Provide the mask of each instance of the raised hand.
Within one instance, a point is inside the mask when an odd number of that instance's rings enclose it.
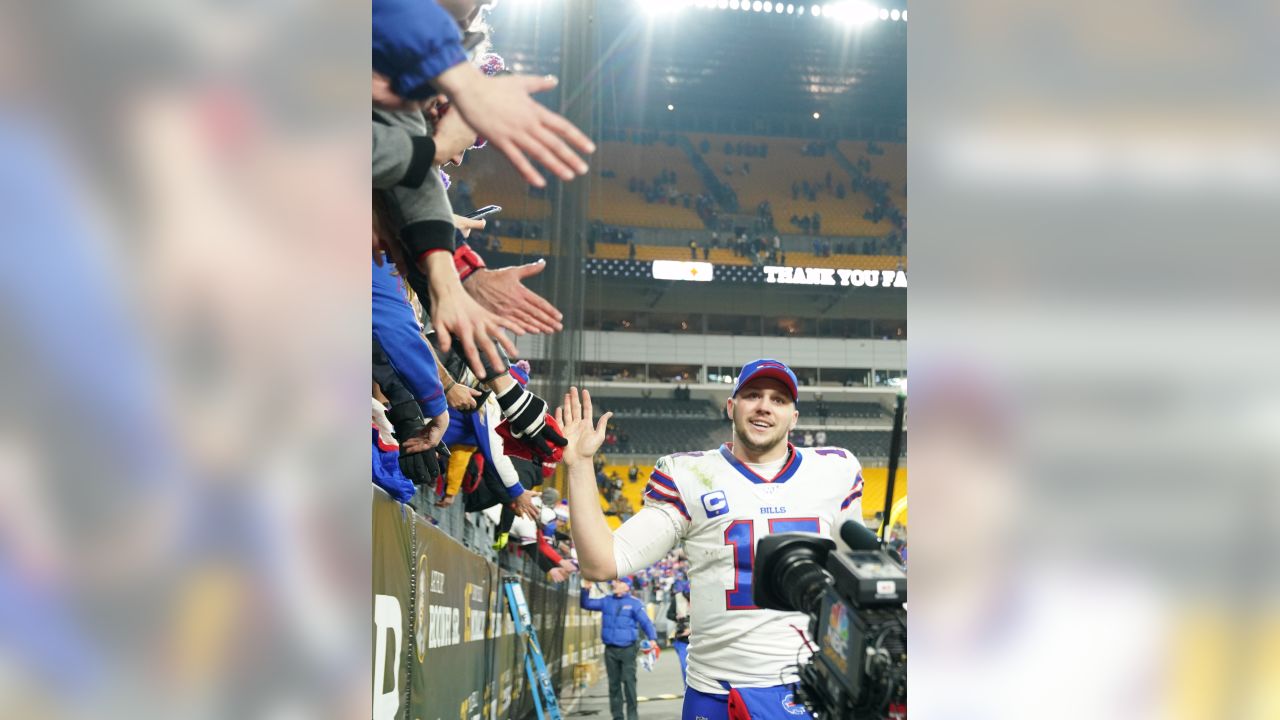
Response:
[[[605,412],[593,427],[592,420],[593,410],[589,391],[583,389],[580,396],[578,388],[572,386],[564,397],[563,405],[556,410],[556,419],[563,431],[567,443],[564,451],[563,460],[568,467],[585,460],[589,463],[596,452],[604,441],[608,421],[612,416],[611,412]]]
[[[432,304],[431,323],[437,334],[440,350],[445,353],[452,349],[454,340],[458,343],[470,369],[480,378],[486,375],[485,366],[480,359],[481,352],[486,356],[491,367],[499,368],[505,365],[497,351],[495,341],[512,357],[517,357],[516,345],[501,331],[505,328],[522,335],[525,331],[513,321],[498,316],[483,308],[460,287],[443,286],[433,282],[430,288]]]
[[[587,165],[574,151],[593,153],[596,147],[582,132],[563,117],[539,104],[531,95],[553,89],[557,84],[556,78],[515,75],[488,78],[470,63],[459,63],[437,77],[436,84],[448,94],[456,108],[476,131],[502,152],[527,182],[537,187],[545,187],[546,182],[529,161],[530,156],[565,182],[588,171]]]
[[[464,287],[480,305],[502,317],[512,319],[527,333],[553,333],[562,329],[562,314],[550,303],[523,285],[522,281],[543,271],[547,263],[540,259],[535,262],[498,269],[479,268],[467,278]]]

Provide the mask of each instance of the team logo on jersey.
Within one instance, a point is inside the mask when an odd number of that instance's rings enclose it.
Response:
[[[727,513],[729,509],[726,497],[724,491],[719,490],[701,495],[701,503],[708,518],[713,518]]]
[[[803,706],[795,702],[792,693],[787,693],[782,699],[782,705],[788,714],[798,716],[803,715],[807,712]]]

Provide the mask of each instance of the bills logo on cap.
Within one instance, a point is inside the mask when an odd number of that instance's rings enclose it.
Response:
[[[797,716],[807,714],[806,709],[801,705],[795,702],[794,697],[792,693],[787,693],[782,699],[782,706],[788,714]]]
[[[701,495],[701,502],[708,518],[713,518],[727,513],[729,510],[727,499],[724,492],[719,490]]]
[[[788,366],[781,362],[770,358],[761,358],[743,366],[733,392],[733,397],[738,394],[746,384],[756,377],[767,377],[775,379],[783,383],[789,391],[793,399],[798,401],[798,381],[794,373]]]

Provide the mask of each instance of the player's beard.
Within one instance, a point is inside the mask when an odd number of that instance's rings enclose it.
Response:
[[[771,428],[771,432],[762,442],[753,441],[748,433],[755,428],[750,427],[749,417],[740,416],[736,408],[733,414],[733,422],[735,433],[735,441],[748,450],[755,454],[765,454],[776,449],[780,445],[786,442],[789,428],[786,424],[775,421],[775,425]]]

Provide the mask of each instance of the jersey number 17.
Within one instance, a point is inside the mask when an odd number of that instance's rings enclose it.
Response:
[[[724,532],[725,543],[733,548],[734,571],[735,579],[734,586],[726,591],[726,610],[754,610],[759,609],[753,602],[752,593],[753,571],[755,543],[755,521],[748,519],[733,521]],[[819,518],[769,518],[768,523],[768,534],[792,532],[820,532]]]

